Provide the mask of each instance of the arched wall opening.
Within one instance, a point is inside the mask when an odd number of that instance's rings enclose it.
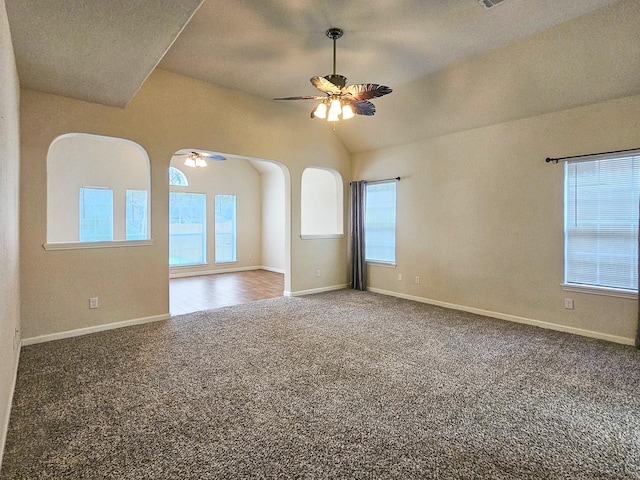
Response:
[[[284,274],[284,293],[290,290],[290,249],[291,220],[290,215],[290,175],[288,170],[281,162],[198,149],[187,148],[176,151],[171,159],[170,167],[174,180],[169,186],[169,234],[170,278],[174,278],[261,269]],[[184,203],[195,206],[191,212],[199,218],[181,219],[178,210]],[[195,167],[188,157],[191,151],[202,153],[207,166]],[[230,200],[235,208],[233,225],[228,221],[231,217],[225,209],[224,200]],[[179,246],[185,246],[189,241],[193,242],[194,250],[185,247],[187,253],[181,261]],[[231,250],[236,254],[233,258],[228,257]],[[175,174],[178,170],[183,176]],[[195,257],[188,256],[195,252]]]
[[[151,233],[151,220],[150,163],[146,150],[137,143],[127,139],[80,133],[69,133],[57,137],[50,145],[47,156],[47,218],[46,247],[50,249],[95,247],[102,243],[105,247],[113,243],[149,241]]]

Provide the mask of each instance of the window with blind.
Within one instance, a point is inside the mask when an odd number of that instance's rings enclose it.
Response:
[[[395,264],[396,258],[396,181],[367,184],[365,188],[365,258],[367,262]]]
[[[81,187],[79,190],[79,242],[101,242],[113,240],[113,190],[105,187]]]
[[[236,255],[236,195],[215,195],[215,263],[223,263],[234,262],[237,260]]]
[[[169,267],[197,265],[206,263],[206,195],[201,193],[170,192],[169,201]]]
[[[638,287],[638,226],[640,183],[640,151],[617,156],[605,155],[595,159],[566,162],[565,167],[565,285],[636,291]]]

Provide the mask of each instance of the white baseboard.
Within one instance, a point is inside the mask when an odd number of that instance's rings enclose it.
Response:
[[[170,319],[170,314],[161,314],[163,315],[158,315],[134,319],[88,327],[72,330],[50,334],[27,338],[22,339],[22,346],[30,345],[68,338],[104,331],[119,328],[130,326],[137,325],[166,320]]]
[[[257,270],[264,270],[282,274],[285,273],[284,269],[280,269],[267,266],[246,266],[244,267],[237,267],[221,269],[209,270],[188,271],[182,272],[180,271],[170,272],[169,278],[180,278],[198,276],[237,272]]]
[[[325,292],[330,291],[345,289],[350,285],[347,284],[340,285],[336,285],[305,290],[292,292],[286,291],[282,294],[287,297],[292,296],[301,296],[305,295]]]
[[[518,316],[469,307],[425,298],[374,288],[366,288],[372,292],[382,294],[448,308],[513,322],[535,326],[542,328],[569,333],[626,345],[635,345],[635,339],[572,327]]]
[[[247,266],[245,267],[237,267],[209,270],[187,271],[183,272],[181,271],[171,272],[170,270],[169,278],[180,278],[187,277],[208,275],[226,273],[231,273],[244,271],[257,270],[264,268],[260,266]]]
[[[17,378],[18,369],[20,353],[20,346],[18,346],[18,350],[17,355],[14,362],[15,363],[13,372],[13,376],[10,389],[9,396],[9,400],[7,405],[7,409],[5,417],[2,422],[3,430],[3,434],[0,438],[0,473],[2,470],[2,464],[8,431],[12,406],[14,397]]]
[[[261,269],[272,272],[276,273],[285,274],[285,270],[267,266],[262,266],[258,268]]]

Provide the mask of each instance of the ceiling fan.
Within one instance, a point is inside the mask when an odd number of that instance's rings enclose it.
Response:
[[[177,153],[173,155],[173,157],[186,156],[184,164],[190,167],[206,167],[207,163],[205,159],[209,159],[217,161],[223,161],[227,158],[218,154],[198,152],[194,151],[183,153]]]
[[[325,95],[285,97],[275,98],[273,100],[322,100],[311,112],[311,118],[322,118],[333,123],[341,119],[345,120],[357,115],[373,116],[376,111],[375,105],[368,100],[391,93],[392,89],[386,86],[370,83],[358,84],[347,86],[347,78],[342,75],[336,74],[336,40],[343,36],[343,30],[339,28],[331,28],[326,31],[326,35],[333,40],[333,74],[322,77],[315,76],[310,79],[311,83]]]

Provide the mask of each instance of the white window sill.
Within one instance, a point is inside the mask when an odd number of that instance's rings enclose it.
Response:
[[[302,240],[323,239],[328,239],[343,238],[345,234],[316,234],[312,235],[307,234],[303,235],[299,235]]]
[[[208,266],[209,264],[205,262],[201,263],[199,263],[180,265],[171,265],[169,266],[171,274],[175,270],[187,269],[191,268],[198,267]]]
[[[150,246],[154,244],[152,238],[147,240],[130,240],[116,241],[94,242],[73,242],[47,243],[43,244],[43,248],[48,251],[65,250],[95,249],[100,248],[136,247],[141,246]]]
[[[396,268],[398,264],[390,262],[375,261],[365,260],[368,265],[381,267],[392,268]]]
[[[237,261],[237,260],[235,261],[218,262],[214,262],[214,265],[231,265],[239,263]]]
[[[563,290],[571,292],[584,293],[598,295],[632,299],[637,299],[638,295],[637,291],[604,287],[591,286],[578,284],[564,283],[562,286]]]

